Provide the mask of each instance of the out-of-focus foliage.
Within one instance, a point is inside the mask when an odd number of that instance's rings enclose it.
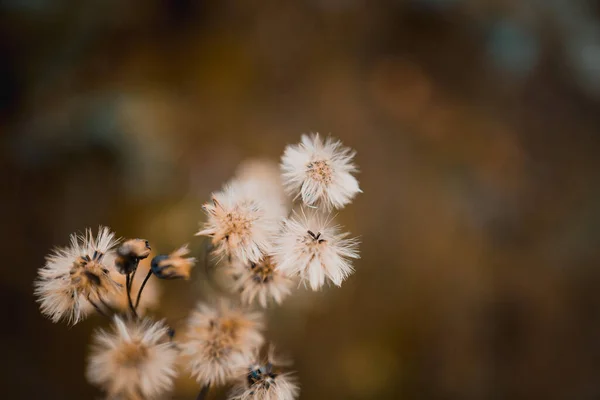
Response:
[[[1,207],[3,258],[0,290],[5,317],[3,378],[5,398],[82,399],[98,395],[84,380],[84,364],[91,330],[103,321],[94,318],[68,331],[42,318],[34,302],[31,283],[49,247],[65,244],[70,232],[107,223],[124,237],[145,237],[162,253],[190,241],[193,255],[202,255],[204,242],[192,236],[202,215],[200,204],[232,174],[237,164],[247,157],[279,157],[285,145],[297,141],[301,132],[331,133],[356,150],[363,193],[339,218],[350,231],[361,235],[361,259],[354,274],[341,289],[295,295],[271,312],[270,339],[294,358],[305,399],[594,399],[600,397],[600,252],[600,179],[598,102],[600,98],[600,32],[598,1],[400,0],[369,1],[315,0],[291,2],[59,0],[0,0],[0,124],[4,186]],[[195,269],[192,281],[163,285],[161,313],[175,326],[210,289],[203,268]],[[192,398],[198,387],[182,378],[177,398]]]

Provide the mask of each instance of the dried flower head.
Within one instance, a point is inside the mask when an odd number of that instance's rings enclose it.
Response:
[[[197,382],[203,385],[212,384],[222,384],[234,377],[249,363],[255,350],[261,346],[264,340],[261,331],[263,327],[262,314],[258,313],[249,313],[233,307],[227,301],[221,301],[216,308],[200,303],[189,319],[187,330],[185,334],[185,341],[181,343],[182,355],[188,369]]]
[[[284,193],[279,165],[273,161],[260,159],[250,159],[241,163],[236,170],[235,179],[243,185],[252,198],[256,198],[260,200],[263,205],[265,210],[270,216],[279,220],[287,216],[290,204],[289,197]]]
[[[285,221],[282,232],[275,239],[274,257],[280,270],[291,275],[299,275],[303,281],[308,281],[312,290],[318,290],[324,285],[326,277],[338,287],[354,271],[350,260],[359,258],[357,238],[347,239],[348,233],[340,233],[340,227],[331,225],[331,220],[322,217],[315,213],[308,215],[302,213],[302,216],[296,215]]]
[[[228,398],[230,400],[293,400],[297,398],[300,390],[298,385],[290,373],[283,372],[274,359],[273,350],[271,346],[267,360],[260,362],[256,362],[249,367],[245,375],[241,376],[231,391]]]
[[[144,239],[129,239],[119,246],[116,252],[115,267],[122,274],[129,274],[135,270],[140,260],[147,258],[151,252],[151,248],[148,241]]]
[[[266,256],[257,263],[252,263],[245,264],[238,261],[232,264],[231,273],[235,279],[233,289],[240,292],[242,302],[246,304],[250,304],[257,300],[262,307],[267,307],[268,302],[271,298],[278,304],[291,293],[291,288],[293,284],[293,280],[285,273],[278,268],[273,256]]]
[[[98,234],[95,238],[89,228],[84,235],[73,234],[70,238],[71,242],[70,246],[56,249],[53,253],[46,257],[46,265],[38,270],[38,277],[34,284],[35,288],[34,292],[40,305],[41,312],[48,317],[55,323],[63,319],[72,324],[79,322],[87,313],[86,300],[95,305],[114,295],[121,286],[111,278],[110,271],[114,257],[114,247],[118,241],[113,233],[106,227],[100,227]]]
[[[355,151],[343,146],[341,142],[328,137],[323,143],[318,133],[310,135],[302,135],[301,143],[287,146],[282,157],[281,166],[285,188],[290,195],[301,197],[304,203],[309,206],[316,206],[323,205],[328,209],[334,207],[339,209],[350,203],[357,193],[361,192],[357,179],[351,174],[358,171],[353,162]]]
[[[90,382],[103,388],[110,398],[129,399],[162,399],[166,393],[172,388],[174,379],[176,375],[175,364],[178,354],[168,335],[169,330],[163,322],[154,322],[147,320],[132,322],[124,322],[120,317],[115,317],[111,332],[99,331],[94,335],[92,351],[86,373],[87,378]]]
[[[211,237],[216,254],[235,257],[245,261],[259,261],[270,249],[269,237],[277,228],[277,222],[270,217],[260,199],[254,198],[246,186],[238,181],[235,181],[225,187],[223,191],[214,193],[212,203],[208,203],[203,206],[204,210],[208,216],[208,221],[196,235],[205,235]]]
[[[152,271],[154,275],[161,279],[190,279],[190,272],[196,261],[196,259],[192,257],[185,257],[189,252],[187,244],[168,255],[159,255],[153,258],[151,264]]]

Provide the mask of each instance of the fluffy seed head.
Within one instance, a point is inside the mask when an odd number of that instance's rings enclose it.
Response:
[[[266,256],[257,263],[253,263],[245,264],[238,261],[233,263],[231,273],[235,279],[233,289],[240,292],[242,302],[246,304],[252,304],[256,299],[263,308],[267,307],[268,302],[272,299],[275,303],[280,304],[284,298],[290,294],[293,281],[289,276],[278,268],[273,256]]]
[[[203,207],[208,217],[208,221],[197,235],[205,235],[211,237],[217,255],[235,257],[246,262],[250,261],[257,262],[270,250],[270,243],[269,238],[277,228],[277,221],[271,217],[265,209],[265,205],[248,190],[247,186],[237,181],[235,181],[225,187],[223,191],[214,193],[212,203],[207,203]]]
[[[279,165],[269,160],[257,159],[250,159],[241,163],[236,170],[235,178],[240,184],[244,186],[244,190],[249,193],[250,197],[258,199],[264,206],[265,211],[269,216],[279,220],[283,218],[288,214],[290,205],[289,199],[285,193],[283,187]]]
[[[191,268],[195,265],[196,259],[192,257],[184,257],[190,252],[186,244],[169,255],[160,255],[153,258],[151,265],[152,270],[155,275],[161,279],[189,279]]]
[[[260,362],[256,362],[248,368],[246,374],[240,377],[230,393],[228,399],[231,400],[293,400],[298,397],[300,389],[293,376],[289,373],[285,373],[277,365],[273,358],[273,350],[271,349],[268,359]]]
[[[274,257],[280,270],[291,275],[299,275],[302,280],[310,284],[311,289],[318,290],[324,285],[327,278],[338,287],[353,271],[350,260],[359,258],[357,238],[347,239],[348,233],[340,233],[340,227],[331,225],[331,220],[314,213],[307,215],[303,212],[301,216],[295,215],[285,221],[283,230],[275,239]]]
[[[358,171],[353,162],[355,151],[343,146],[341,142],[329,137],[323,142],[318,133],[310,135],[302,135],[301,143],[287,146],[282,157],[281,166],[283,181],[287,192],[292,196],[301,197],[305,204],[312,207],[323,205],[328,209],[335,208],[342,208],[351,202],[357,193],[361,192],[357,179],[352,174]]]
[[[173,386],[173,380],[176,375],[175,364],[178,354],[168,335],[169,330],[163,322],[153,322],[147,319],[135,322],[126,322],[116,316],[113,322],[112,331],[108,332],[100,330],[94,334],[92,349],[86,373],[87,378],[91,383],[101,387],[107,392],[109,398],[145,400],[146,399],[162,399]]]
[[[233,307],[228,302],[222,301],[215,307],[211,307],[205,304],[200,303],[189,319],[184,341],[181,345],[182,356],[187,367],[193,377],[202,385],[209,384],[221,385],[237,375],[250,361],[255,350],[261,346],[264,340],[261,331],[263,326],[261,313],[249,313]]]
[[[53,253],[47,256],[45,266],[38,270],[38,277],[34,284],[35,288],[34,292],[40,305],[41,312],[55,323],[61,320],[66,320],[73,325],[79,322],[87,313],[89,309],[87,301],[96,302],[114,295],[121,286],[111,278],[110,272],[114,258],[114,246],[119,242],[108,228],[100,227],[98,234],[95,238],[89,228],[83,235],[72,234],[70,238],[71,242],[68,247],[55,249]]]

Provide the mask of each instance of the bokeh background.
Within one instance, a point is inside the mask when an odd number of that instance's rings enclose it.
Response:
[[[299,294],[269,312],[269,338],[294,359],[305,399],[600,399],[600,138],[600,3],[596,0],[333,0],[280,1],[104,0],[0,0],[0,112],[2,191],[0,212],[2,268],[0,291],[3,314],[1,375],[3,399],[88,399],[100,396],[83,378],[89,335],[105,321],[94,317],[70,329],[43,319],[34,301],[32,282],[50,247],[67,244],[69,233],[106,223],[123,236],[144,237],[164,253],[188,241],[197,256],[203,253],[203,240],[192,236],[203,217],[200,205],[232,175],[238,162],[251,157],[279,158],[286,144],[297,142],[302,132],[330,133],[357,150],[363,194],[339,214],[340,221],[363,241],[356,273],[339,289]],[[208,296],[205,271],[198,268],[192,281],[164,284],[160,315],[176,326],[198,299]],[[192,399],[197,388],[182,378],[175,399]]]

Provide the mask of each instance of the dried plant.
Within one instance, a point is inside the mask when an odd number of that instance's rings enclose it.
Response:
[[[157,305],[159,292],[151,278],[164,280],[189,279],[196,261],[186,244],[168,254],[157,254],[149,263],[139,263],[150,256],[152,248],[146,239],[119,239],[109,228],[101,227],[95,237],[89,228],[84,234],[71,234],[70,245],[53,251],[39,270],[34,292],[43,314],[54,322],[65,321],[72,326],[94,312],[111,319],[111,330],[95,332],[86,374],[89,382],[103,389],[109,399],[162,399],[172,390],[178,371],[186,369],[201,387],[197,399],[205,399],[211,387],[232,384],[228,398],[232,400],[292,400],[298,397],[300,390],[296,379],[288,372],[284,372],[271,347],[265,359],[258,357],[264,342],[264,315],[252,307],[265,308],[282,303],[300,283],[317,291],[330,282],[339,287],[354,270],[350,260],[359,258],[358,241],[335,224],[330,210],[346,207],[361,190],[355,177],[354,152],[336,140],[314,134],[302,136],[301,144],[286,146],[280,165],[266,160],[250,160],[241,164],[233,179],[212,195],[211,201],[203,205],[207,218],[197,235],[209,237],[210,246],[204,259],[208,266],[210,253],[216,260],[216,266],[230,279],[231,299],[221,297],[199,304],[189,317],[183,334],[178,335],[162,321],[153,322],[147,311]]]

